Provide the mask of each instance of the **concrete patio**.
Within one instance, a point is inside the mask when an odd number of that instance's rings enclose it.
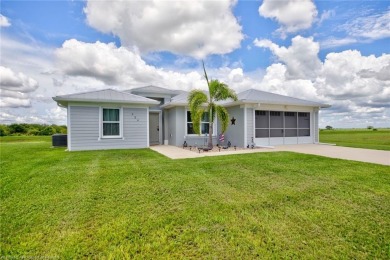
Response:
[[[286,145],[276,146],[273,148],[262,148],[238,150],[236,151],[232,149],[227,151],[215,152],[197,152],[191,151],[174,146],[164,145],[152,146],[151,149],[169,158],[174,159],[197,158],[209,156],[216,156],[264,152],[272,152],[287,151],[308,154],[323,156],[333,158],[357,161],[379,164],[390,166],[390,151],[375,150],[367,149],[345,147],[322,144],[301,144],[299,145]]]

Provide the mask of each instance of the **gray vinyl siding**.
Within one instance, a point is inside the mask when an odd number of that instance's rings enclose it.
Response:
[[[254,116],[254,109],[252,108],[246,108],[247,128],[247,144],[251,145],[254,141],[255,136],[254,135],[254,124],[253,120]]]
[[[225,134],[225,140],[231,142],[233,146],[244,147],[244,126],[245,128],[244,121],[244,109],[239,107],[240,106],[234,106],[236,107],[231,107],[227,108],[227,110],[229,114],[229,125],[227,130]],[[234,116],[235,120],[236,118],[235,125],[231,125],[231,121],[230,121]]]
[[[170,109],[166,110],[168,117],[168,137],[169,137],[168,141],[169,145],[178,146],[182,146],[185,140],[188,145],[195,146],[202,146],[208,143],[204,136],[186,136],[186,107],[175,107]],[[213,137],[213,143],[217,145],[217,137]]]
[[[168,118],[167,122],[168,122],[167,132],[168,140],[168,144],[171,145],[176,145],[176,108],[172,108],[167,110],[166,111],[165,115],[166,114]]]
[[[69,116],[70,115],[71,151],[82,150],[116,149],[143,148],[148,147],[147,140],[147,108],[123,108],[123,138],[114,139],[110,138],[100,138],[99,133],[100,122],[99,121],[99,107],[75,106],[70,106]]]

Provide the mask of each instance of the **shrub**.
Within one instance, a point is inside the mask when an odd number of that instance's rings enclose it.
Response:
[[[7,126],[5,125],[0,125],[0,136],[5,136],[9,135],[9,131]]]
[[[0,136],[17,136],[28,135],[32,136],[41,135],[51,135],[57,133],[67,134],[67,127],[64,125],[60,125],[32,124],[24,124],[26,123],[19,124],[15,123],[10,125],[0,124]]]
[[[26,127],[22,124],[12,124],[8,126],[8,127],[10,134],[22,134],[27,132],[26,129]]]

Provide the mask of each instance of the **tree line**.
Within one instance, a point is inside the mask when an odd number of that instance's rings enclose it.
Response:
[[[41,124],[29,124],[23,123],[19,124],[15,123],[13,124],[8,125],[2,124],[0,124],[0,136],[18,136],[22,135],[37,136],[44,136],[56,134],[66,134],[67,132],[67,127],[64,125],[59,125],[51,124],[53,125]]]

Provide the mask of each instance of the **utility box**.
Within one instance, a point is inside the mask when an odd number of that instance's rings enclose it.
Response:
[[[61,146],[67,146],[67,134],[55,134],[53,135],[52,136],[52,146],[56,147]]]

